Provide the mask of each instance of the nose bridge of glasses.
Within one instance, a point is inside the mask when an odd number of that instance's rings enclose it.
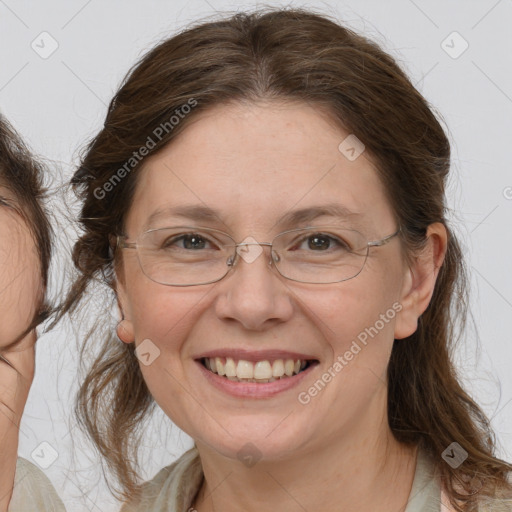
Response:
[[[235,244],[236,247],[252,245],[261,246],[272,246],[272,243],[268,242],[256,242],[258,241],[250,242],[244,242],[246,241]]]
[[[268,262],[270,266],[273,262],[279,261],[279,257],[272,249],[273,242],[257,242],[253,237],[248,237],[242,242],[230,245],[235,249],[235,254],[228,259],[228,265],[233,266],[238,258],[239,255],[245,262],[250,263],[254,262],[263,252],[262,246],[267,246],[271,248],[271,256],[269,262]],[[251,250],[249,246],[258,247]]]

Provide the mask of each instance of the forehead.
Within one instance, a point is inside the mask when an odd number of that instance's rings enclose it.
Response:
[[[159,153],[147,159],[141,170],[133,203],[127,219],[127,226],[139,230],[149,227],[150,222],[172,220],[170,209],[177,207],[198,206],[219,212],[222,223],[229,219],[230,227],[263,230],[277,225],[277,220],[293,210],[326,204],[338,204],[343,209],[358,213],[357,218],[369,228],[375,228],[392,214],[376,169],[369,156],[364,154],[351,161],[339,150],[339,146],[350,134],[336,125],[317,109],[301,103],[286,104],[275,102],[251,104],[220,105],[196,116],[181,134]],[[214,215],[210,220],[215,223]]]

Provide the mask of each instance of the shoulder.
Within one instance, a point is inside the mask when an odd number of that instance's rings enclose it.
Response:
[[[512,473],[509,473],[508,480],[510,484],[510,489],[500,489],[490,493],[492,495],[484,495],[480,496],[477,507],[473,509],[477,512],[512,512]],[[442,495],[443,497],[443,505],[447,508],[441,508],[442,512],[455,512],[448,500],[447,494],[443,491]]]
[[[512,512],[512,471],[508,475],[508,481],[510,484],[510,489],[497,491],[495,496],[491,498],[484,498],[478,512]]]
[[[159,471],[154,478],[142,485],[140,497],[136,500],[124,504],[120,512],[170,512],[186,510],[190,507],[193,500],[200,487],[203,477],[202,467],[197,449],[194,447],[185,453],[175,462]]]
[[[9,505],[8,512],[24,512],[28,510],[35,510],[42,512],[65,512],[64,506],[47,476],[36,466],[27,460],[22,458],[17,459],[15,478],[12,497]]]
[[[435,458],[420,447],[417,460],[416,473],[411,492],[411,498],[408,506],[405,512],[412,512],[417,510],[425,511],[430,510],[438,512],[456,512],[456,510],[450,501],[448,494],[441,481],[440,474],[435,462]],[[512,490],[495,489],[489,492],[490,496],[480,495],[477,505],[467,509],[476,512],[512,512]],[[512,472],[507,476],[512,488]]]

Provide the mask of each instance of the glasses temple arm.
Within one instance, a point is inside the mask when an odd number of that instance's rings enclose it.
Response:
[[[384,245],[390,241],[393,238],[400,233],[401,229],[401,227],[399,227],[396,232],[393,233],[379,240],[368,242],[368,246],[380,246]]]
[[[126,235],[118,235],[116,238],[116,247],[120,249],[134,249],[137,247],[136,242],[128,242],[126,239]]]

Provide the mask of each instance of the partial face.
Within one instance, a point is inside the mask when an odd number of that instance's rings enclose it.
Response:
[[[399,316],[404,271],[398,237],[381,247],[372,247],[362,272],[351,280],[330,284],[307,284],[287,280],[269,266],[270,255],[268,247],[251,263],[241,258],[224,279],[211,284],[179,288],[155,283],[142,272],[134,249],[124,250],[118,290],[124,314],[126,341],[145,342],[146,361],[159,354],[150,364],[140,366],[151,393],[167,415],[199,444],[233,458],[246,442],[253,442],[267,459],[277,459],[299,451],[306,453],[324,447],[365,423],[379,423],[386,413],[386,370]],[[370,242],[394,233],[398,228],[375,169],[365,154],[351,161],[337,148],[348,135],[328,122],[316,109],[300,104],[267,103],[249,106],[218,106],[194,121],[170,146],[146,161],[125,226],[130,242],[147,229],[184,225],[213,228],[229,233],[238,243],[250,236],[259,242],[268,242],[285,229],[336,224],[362,232]],[[335,203],[355,213],[348,217],[321,216],[289,226],[277,221],[292,211]],[[205,358],[218,358],[213,369],[236,370],[239,375],[267,376],[271,368],[273,383],[244,382],[217,375],[205,366]],[[182,218],[168,211],[172,208],[195,205],[210,208],[219,213],[210,219]],[[307,364],[298,375],[279,377],[291,363],[300,360],[294,371]]]
[[[42,298],[42,282],[39,258],[35,244],[28,227],[25,222],[16,211],[0,202],[0,321],[1,325],[0,336],[0,347],[5,347],[17,340],[29,326],[34,318]],[[9,191],[0,187],[0,196],[5,198],[12,202],[13,198]],[[29,342],[35,341],[35,333],[31,333],[24,341]]]

